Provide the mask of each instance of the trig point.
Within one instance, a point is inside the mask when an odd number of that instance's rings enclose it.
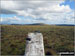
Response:
[[[26,43],[25,56],[45,56],[44,49],[44,43],[43,45],[44,41],[43,43],[43,37],[42,33],[41,33],[37,31],[36,31],[32,33],[29,33],[27,38],[26,39]]]

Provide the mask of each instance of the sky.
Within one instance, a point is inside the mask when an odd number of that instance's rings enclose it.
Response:
[[[75,1],[73,0],[0,0],[1,5],[0,12],[0,24],[29,24],[38,23],[53,24],[74,24],[74,20],[75,18],[74,14],[75,8]]]

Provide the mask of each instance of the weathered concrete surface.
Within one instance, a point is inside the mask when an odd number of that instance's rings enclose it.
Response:
[[[45,56],[44,51],[43,39],[43,35],[40,33],[29,33],[27,39],[26,38],[26,43],[25,56]]]

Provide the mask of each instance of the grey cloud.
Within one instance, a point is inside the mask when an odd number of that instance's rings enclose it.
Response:
[[[18,14],[14,11],[5,9],[1,9],[0,12],[0,14]]]
[[[29,8],[45,7],[45,6],[51,6],[52,4],[56,4],[56,2],[59,2],[59,1],[54,1],[53,0],[52,1],[50,0],[50,2],[46,0],[35,0],[35,1],[34,0],[10,0],[10,1],[13,1],[16,4],[18,5],[18,8],[17,7],[14,8],[16,10],[17,9],[17,10],[23,10]],[[39,1],[41,1],[41,3],[38,3]],[[35,2],[33,3],[33,2]],[[6,1],[6,0],[5,0]],[[32,2],[33,1],[33,2]],[[36,3],[35,3],[36,2]],[[12,6],[11,7],[12,7]],[[9,9],[9,8],[8,9]]]
[[[12,8],[12,5],[10,9],[8,8],[8,9],[5,9],[1,7],[1,13],[3,13],[4,14],[5,13],[5,14],[12,14],[17,12],[14,12],[13,10],[24,10],[27,11],[28,9],[33,9],[35,13],[33,13],[38,15],[38,12],[35,12],[36,9],[39,7],[47,7],[53,5],[53,4],[57,4],[59,1],[57,1],[55,0],[53,1],[53,0],[48,0],[48,1],[47,0],[35,0],[35,1],[37,1],[36,3],[35,2],[34,3],[30,1],[34,1],[34,0],[10,0],[10,1],[13,1],[17,5],[17,7],[15,7],[14,9],[11,9]],[[41,3],[37,3],[38,1],[42,1]],[[46,11],[46,12],[50,12],[50,13],[54,11]],[[5,2],[6,0],[4,0]],[[8,2],[9,0],[7,0]],[[50,1],[49,3],[48,1]],[[45,1],[43,2],[43,1]],[[3,0],[2,0],[3,1]],[[55,1],[56,1],[56,2]],[[10,6],[10,5],[9,5]],[[45,11],[44,11],[45,12]]]

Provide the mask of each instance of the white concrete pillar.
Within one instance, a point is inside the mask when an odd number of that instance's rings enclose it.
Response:
[[[43,45],[44,41],[43,43],[43,37],[42,33],[35,32],[33,33],[29,33],[27,39],[26,38],[26,43],[25,56],[45,56],[44,49],[44,43]]]

